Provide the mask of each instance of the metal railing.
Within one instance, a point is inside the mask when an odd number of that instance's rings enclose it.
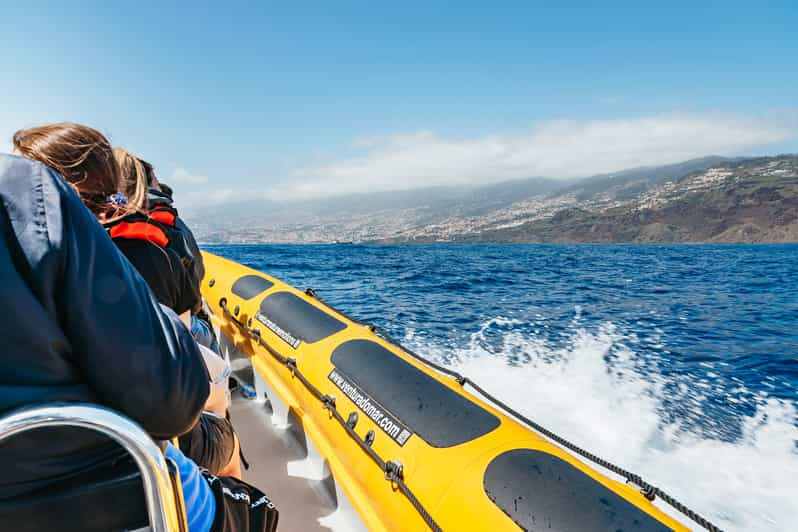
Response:
[[[169,465],[161,450],[144,430],[131,420],[110,409],[96,405],[74,404],[54,404],[32,407],[18,410],[0,418],[0,441],[31,430],[49,427],[77,427],[95,431],[108,437],[117,443],[131,455],[140,471],[150,526],[154,532],[176,532],[184,529],[184,514],[182,510],[182,500],[178,501],[173,488]]]

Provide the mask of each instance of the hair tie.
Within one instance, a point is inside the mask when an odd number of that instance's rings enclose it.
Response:
[[[112,205],[121,207],[122,206],[127,206],[128,202],[127,196],[121,192],[116,192],[108,197],[108,203]]]

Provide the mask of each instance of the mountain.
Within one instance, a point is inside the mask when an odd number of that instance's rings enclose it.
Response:
[[[536,177],[482,186],[447,186],[395,192],[370,193],[298,202],[275,203],[259,200],[202,211],[199,216],[187,216],[200,242],[326,242],[355,240],[381,242],[579,242],[798,241],[795,227],[796,207],[795,203],[796,155],[730,159],[714,156],[664,166],[639,168],[569,180]]]
[[[526,212],[500,225],[486,223],[469,231],[447,234],[445,240],[459,242],[798,242],[798,155],[785,156],[727,160],[703,170],[691,172],[675,180],[662,182],[637,194],[610,194],[612,186],[580,200],[580,188],[564,190],[561,194],[549,196],[543,204],[557,205],[534,217]],[[411,241],[443,240],[427,233],[402,236]]]
[[[194,211],[182,212],[200,240],[207,243],[220,242],[327,242],[337,240],[376,240],[415,227],[440,223],[446,220],[483,215],[507,207],[519,199],[551,193],[575,181],[535,177],[482,186],[442,186],[403,191],[368,193],[302,201],[288,201],[280,203],[263,200],[240,202]]]
[[[581,200],[588,200],[600,194],[609,195],[619,198],[631,198],[655,186],[671,180],[680,178],[692,172],[703,170],[724,162],[729,159],[719,156],[708,156],[679,163],[655,167],[642,167],[620,171],[615,173],[599,175],[580,180],[564,191],[575,193],[577,198]]]
[[[190,218],[205,218],[219,214],[238,222],[268,221],[293,222],[310,217],[334,217],[364,215],[377,212],[414,209],[427,211],[435,217],[458,213],[473,214],[507,205],[526,197],[553,192],[574,181],[535,177],[479,186],[447,186],[427,187],[418,189],[344,195],[326,198],[277,202],[262,199],[229,203],[217,207],[205,208],[200,212],[187,211]]]

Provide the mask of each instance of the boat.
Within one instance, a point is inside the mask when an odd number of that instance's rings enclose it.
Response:
[[[267,491],[281,511],[280,530],[363,530],[384,531],[427,530],[570,530],[685,531],[697,524],[711,531],[719,529],[645,480],[584,450],[534,422],[492,396],[472,380],[427,360],[401,345],[377,327],[356,320],[323,301],[313,289],[301,290],[276,278],[211,253],[204,253],[206,272],[201,288],[220,338],[222,352],[233,361],[233,367],[253,389],[249,400],[236,399],[231,412],[247,459],[254,465],[247,478]],[[265,460],[270,467],[258,467]]]
[[[201,289],[219,339],[221,353],[230,361],[238,388],[229,408],[248,467],[243,477],[265,491],[280,511],[279,532],[316,531],[605,531],[684,531],[699,527],[715,532],[720,529],[657,487],[557,435],[491,395],[477,383],[400,345],[379,327],[358,321],[324,302],[312,288],[302,291],[271,276],[210,253],[203,253],[206,272]],[[25,497],[0,500],[0,520],[7,529],[38,531],[59,528],[94,531],[115,530],[186,532],[185,509],[177,467],[137,424],[104,406],[75,404],[36,405],[0,417],[0,442],[28,430],[64,425],[100,432],[120,444],[133,457],[134,469],[91,471]]]

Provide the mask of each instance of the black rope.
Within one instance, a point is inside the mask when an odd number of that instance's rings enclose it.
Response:
[[[462,386],[469,385],[489,401],[551,440],[598,465],[624,478],[629,483],[638,487],[640,491],[648,500],[653,501],[657,497],[710,532],[722,532],[721,529],[661,489],[647,482],[638,475],[620,467],[582,448],[540,425],[514,409],[485,390],[471,379],[455,371],[435,363],[407,348],[387,333],[382,327],[362,322],[342,312],[319,297],[314,290],[308,289],[305,293],[344,317],[362,326],[366,326],[385,340],[401,349],[412,357],[440,372],[453,378]]]
[[[237,319],[227,308],[227,300],[223,297],[218,303],[228,319],[237,325],[239,329],[245,332],[270,354],[273,358],[289,369],[292,375],[300,380],[305,387],[312,395],[322,403],[324,409],[343,427],[346,432],[358,445],[380,468],[389,482],[397,487],[413,506],[430,529],[434,532],[442,532],[441,528],[423,506],[404,481],[402,464],[396,462],[383,460],[364,439],[360,437],[337,410],[335,397],[325,394],[309,381],[299,369],[294,358],[284,356],[262,339],[260,329],[252,329]]]

